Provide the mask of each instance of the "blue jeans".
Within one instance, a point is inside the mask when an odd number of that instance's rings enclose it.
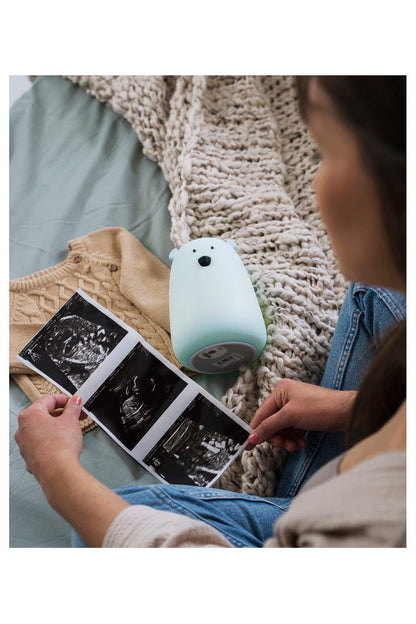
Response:
[[[350,286],[343,304],[334,334],[326,367],[320,385],[327,388],[339,390],[357,390],[364,375],[375,349],[379,347],[386,330],[406,316],[406,298],[400,293],[376,287],[369,287],[356,283]],[[301,449],[290,454],[278,485],[276,496],[291,498],[296,495],[302,485],[322,466],[345,450],[345,437],[343,433],[308,432],[305,437],[307,444],[306,449]]]
[[[290,453],[274,498],[263,498],[211,488],[175,485],[132,486],[114,490],[130,504],[143,504],[154,508],[182,514],[203,521],[217,529],[236,547],[261,547],[266,539],[272,536],[274,523],[288,508],[293,497],[316,470],[345,450],[344,435],[315,432],[307,432],[306,437],[306,448]],[[334,335],[325,371],[320,386],[341,390],[354,390],[358,388],[374,351],[378,346],[385,331],[393,324],[405,318],[406,308],[406,298],[399,293],[376,287],[369,287],[358,284],[351,284],[342,307]],[[87,546],[74,531],[72,543],[73,547],[83,547]]]

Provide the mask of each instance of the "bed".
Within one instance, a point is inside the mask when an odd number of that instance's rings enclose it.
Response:
[[[103,227],[120,226],[129,230],[151,251],[169,266],[169,253],[173,247],[170,237],[171,219],[167,208],[171,196],[168,184],[160,168],[143,154],[142,147],[131,125],[108,106],[91,97],[80,87],[60,77],[43,76],[36,79],[32,87],[15,102],[10,113],[10,279],[22,277],[62,261],[66,257],[68,241]],[[35,478],[27,472],[14,439],[18,414],[31,402],[11,379],[10,386],[10,547],[71,547],[71,527],[50,508]],[[132,484],[156,483],[155,479],[127,454],[97,426],[85,434],[81,463],[97,478],[111,488]],[[236,374],[212,377],[199,374],[194,378],[219,399],[234,382]]]

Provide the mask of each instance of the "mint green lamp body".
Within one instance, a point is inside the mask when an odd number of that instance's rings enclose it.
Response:
[[[172,261],[169,291],[170,323],[172,345],[176,356],[181,363],[188,368],[202,373],[227,373],[256,359],[262,352],[266,343],[267,335],[263,316],[250,278],[237,252],[235,242],[211,238],[200,238],[187,243],[178,250],[174,249],[169,256]]]

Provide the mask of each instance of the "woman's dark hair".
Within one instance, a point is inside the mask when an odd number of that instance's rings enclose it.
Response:
[[[316,80],[318,85],[328,96],[338,117],[353,133],[359,145],[363,164],[375,181],[379,192],[383,222],[396,268],[404,281],[406,277],[406,76],[298,76],[296,82],[301,113],[306,120],[308,115],[308,88],[312,78]],[[406,322],[402,321],[391,329],[384,337],[382,345],[375,352],[358,392],[352,414],[347,440],[349,446],[378,430],[396,411],[406,396]]]

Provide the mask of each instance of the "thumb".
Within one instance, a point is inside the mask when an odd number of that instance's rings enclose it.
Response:
[[[74,394],[67,402],[61,416],[62,417],[79,420],[81,412],[82,400],[80,396]]]
[[[248,441],[252,444],[258,444],[269,439],[279,431],[293,426],[293,419],[291,414],[291,410],[284,406],[279,410],[263,420],[253,431],[248,438]]]

